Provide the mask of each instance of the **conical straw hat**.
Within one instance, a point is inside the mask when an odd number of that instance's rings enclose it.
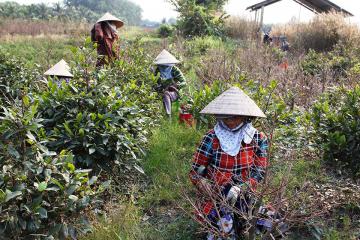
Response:
[[[221,115],[232,115],[245,116],[262,117],[266,117],[262,111],[252,99],[241,90],[237,87],[233,87],[226,91],[216,98],[205,107],[200,113],[204,114]]]
[[[98,20],[97,19],[97,23],[102,22],[108,21],[113,22],[116,26],[117,28],[121,28],[124,24],[125,23],[108,12],[106,13]]]
[[[63,59],[60,61],[44,73],[44,75],[50,76],[54,76],[71,77],[72,79],[73,75],[70,72],[70,68],[66,62]]]
[[[176,59],[173,55],[166,50],[164,49],[156,58],[154,62],[156,65],[167,64],[176,64],[180,62],[180,61]]]

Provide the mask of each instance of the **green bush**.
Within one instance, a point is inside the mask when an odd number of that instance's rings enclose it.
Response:
[[[64,83],[60,86],[49,81],[49,90],[44,92],[39,99],[42,116],[44,120],[44,130],[43,137],[52,139],[45,144],[50,149],[57,152],[64,150],[70,150],[74,153],[76,162],[79,166],[104,169],[109,173],[116,173],[116,167],[124,168],[124,165],[134,165],[129,160],[136,160],[140,157],[147,142],[150,127],[154,126],[160,108],[157,99],[157,94],[151,89],[156,80],[149,68],[144,67],[147,61],[141,48],[134,48],[128,47],[126,54],[122,52],[122,59],[114,62],[112,68],[105,68],[92,75],[84,75],[84,71],[92,66],[87,66],[87,59],[85,47],[80,51],[76,53],[78,61],[77,63],[79,72],[75,73],[75,77],[68,86]],[[90,86],[84,86],[84,79],[89,78]]]
[[[171,25],[167,24],[163,24],[159,26],[158,33],[159,37],[164,38],[171,37],[173,35],[174,31],[174,27]]]
[[[119,97],[124,95],[123,92],[117,89],[109,89],[105,87],[100,87],[95,91],[87,93],[78,89],[74,86],[70,87],[64,86],[61,90],[54,84],[50,84],[50,91],[43,94],[41,98],[41,102],[40,106],[44,120],[44,137],[52,139],[46,145],[53,151],[60,152],[67,149],[72,151],[75,155],[75,160],[80,166],[93,167],[100,166],[112,173],[114,165],[123,164],[128,159],[136,159],[147,139],[144,131],[149,120],[146,116],[142,116],[142,110],[131,102],[124,98]]]
[[[37,134],[41,131],[43,120],[39,116],[37,103],[30,104],[28,97],[24,97],[22,104],[3,109],[4,113],[0,116],[0,161],[1,165],[0,176],[0,231],[1,239],[17,239],[28,238],[33,235],[32,239],[38,239],[42,236],[50,238],[64,239],[69,236],[73,237],[80,232],[84,232],[88,227],[86,218],[81,217],[96,197],[104,188],[96,184],[97,177],[89,177],[90,170],[79,170],[75,168],[73,155],[65,150],[58,154],[48,150],[43,144],[45,140],[39,141]]]
[[[203,55],[208,51],[214,49],[221,49],[225,46],[224,45],[223,41],[219,38],[212,36],[207,36],[203,37],[196,37],[191,40],[187,41],[185,45],[186,49],[188,55],[192,56],[197,55]]]
[[[358,86],[353,89],[349,90],[342,88],[334,89],[323,95],[314,106],[311,117],[316,135],[317,143],[324,149],[324,159],[327,165],[347,173],[344,175],[351,175],[356,178],[360,178],[360,92],[360,87]]]
[[[32,91],[36,92],[40,89],[41,85],[39,75],[40,77],[39,71],[36,67],[32,69],[26,68],[25,64],[17,59],[1,51],[0,52],[0,102],[3,106],[7,106],[11,105],[16,101],[21,100],[23,94],[28,91]]]
[[[301,65],[303,72],[307,75],[312,75],[312,76],[320,74],[324,66],[325,63],[326,65],[326,60],[322,53],[318,53],[315,51],[311,49],[310,50],[301,63]]]
[[[192,105],[191,112],[196,120],[197,122],[198,127],[203,126],[201,125],[205,124],[205,126],[210,126],[215,123],[215,119],[209,115],[206,115],[200,114],[201,110],[206,106],[213,100],[223,92],[226,88],[225,84],[222,84],[222,83],[218,81],[213,83],[211,87],[207,85],[206,85],[202,88],[198,90],[193,92],[192,97]]]
[[[109,183],[110,178],[115,181],[133,178],[140,169],[138,165],[152,127],[156,126],[158,120],[161,101],[157,101],[157,94],[153,89],[156,79],[151,70],[151,60],[139,46],[128,46],[127,50],[121,52],[121,58],[108,67],[95,70],[96,52],[88,39],[80,49],[73,49],[75,61],[70,63],[77,68],[72,70],[74,77],[68,84],[54,79],[48,79],[47,84],[41,84],[41,90],[32,86],[39,79],[46,82],[38,72],[24,71],[22,62],[2,58],[0,77],[5,84],[0,88],[17,97],[0,111],[0,236],[13,239],[23,238],[28,239],[44,237],[66,239],[89,229],[88,222],[85,217],[92,207],[97,207],[93,203],[103,204],[97,197],[105,197],[100,194]],[[122,180],[120,185],[127,185]]]
[[[170,1],[175,7],[179,14],[180,15],[177,22],[177,26],[178,30],[182,33],[185,38],[191,38],[197,36],[213,35],[216,36],[223,36],[225,28],[225,22],[226,16],[223,10],[223,7],[227,0],[207,1],[181,0],[174,0]]]

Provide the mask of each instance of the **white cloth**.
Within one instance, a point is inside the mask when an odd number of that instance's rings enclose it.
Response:
[[[250,144],[257,130],[253,127],[251,123],[246,123],[245,125],[241,125],[234,129],[229,129],[222,121],[218,121],[214,129],[216,135],[220,142],[221,149],[226,153],[230,155],[231,156],[236,156],[239,152],[241,148],[241,144],[243,140],[245,144]]]

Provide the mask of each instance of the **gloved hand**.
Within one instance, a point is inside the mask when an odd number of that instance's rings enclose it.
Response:
[[[232,186],[229,191],[226,197],[226,199],[230,204],[230,205],[234,206],[239,197],[239,196],[241,193],[241,188],[237,186]]]

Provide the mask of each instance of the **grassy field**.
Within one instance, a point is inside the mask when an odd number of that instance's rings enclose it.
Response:
[[[75,47],[80,47],[83,43],[85,38],[88,37],[84,32],[84,28],[80,28],[77,33],[76,31],[72,34],[51,34],[29,35],[24,35],[18,34],[12,35],[6,34],[0,37],[0,51],[22,59],[30,67],[37,65],[39,66],[41,70],[45,71],[62,59],[68,62],[72,60],[73,55],[71,49]],[[141,37],[154,39],[150,36],[154,35],[152,29],[144,29],[137,27],[125,27],[120,33],[120,40],[123,47],[125,47],[127,43],[135,40],[136,38]]]

